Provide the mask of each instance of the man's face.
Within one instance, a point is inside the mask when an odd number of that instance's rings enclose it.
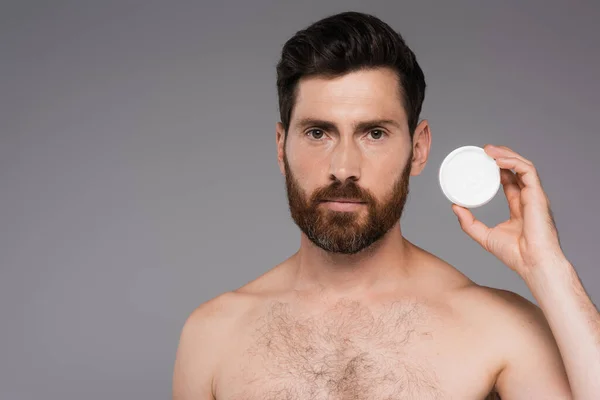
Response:
[[[335,79],[316,77],[301,80],[284,150],[283,157],[287,194],[292,217],[304,234],[316,245],[329,252],[353,254],[365,249],[381,238],[399,221],[408,195],[411,170],[412,147],[405,112],[400,98],[397,78],[392,70],[378,69],[351,73]]]

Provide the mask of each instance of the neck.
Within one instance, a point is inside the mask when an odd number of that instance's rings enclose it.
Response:
[[[302,234],[300,250],[294,255],[295,275],[295,285],[297,290],[307,290],[316,289],[322,292],[345,295],[389,287],[400,280],[406,280],[410,274],[409,260],[413,252],[413,247],[402,235],[399,223],[397,223],[385,236],[368,248],[356,254],[351,255],[330,253],[313,244],[306,236]]]

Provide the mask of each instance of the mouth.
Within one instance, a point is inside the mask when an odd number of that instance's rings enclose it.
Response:
[[[351,212],[360,210],[366,203],[357,199],[347,199],[338,198],[334,199],[325,199],[320,202],[327,208],[333,211],[344,212]]]
[[[349,204],[347,203],[354,204],[365,204],[365,202],[358,199],[353,199],[337,198],[333,198],[331,199],[325,199],[321,201],[323,202],[336,203]]]

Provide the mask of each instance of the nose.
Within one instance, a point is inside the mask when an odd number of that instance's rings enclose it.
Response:
[[[361,155],[360,150],[357,145],[352,139],[341,139],[332,151],[329,171],[331,176],[339,181],[344,182],[348,179],[358,180],[360,177],[360,165]]]

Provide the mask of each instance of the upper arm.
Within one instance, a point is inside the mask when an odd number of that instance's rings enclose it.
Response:
[[[502,329],[505,366],[498,376],[496,384],[496,389],[503,400],[540,399],[572,399],[570,388],[564,365],[558,347],[548,324],[540,308],[522,297],[511,292],[503,291],[501,296],[508,305],[510,319],[506,319],[508,326]]]
[[[191,313],[185,322],[181,331],[174,363],[172,395],[173,400],[213,400],[213,376],[218,357],[218,334],[221,329],[215,314],[215,300],[203,304]]]

